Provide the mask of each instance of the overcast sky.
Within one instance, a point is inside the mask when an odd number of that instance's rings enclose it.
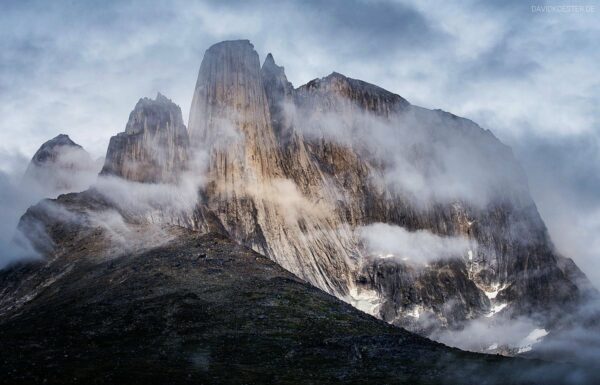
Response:
[[[285,66],[288,78],[297,86],[335,71],[379,85],[423,107],[443,109],[472,119],[511,146],[528,174],[533,195],[559,250],[573,258],[600,287],[600,64],[600,5],[598,1],[573,2],[524,0],[485,2],[473,1],[453,2],[447,1],[413,2],[400,0],[264,1],[47,1],[1,0],[0,5],[0,171],[11,173],[21,170],[42,142],[64,132],[96,157],[103,156],[110,136],[123,130],[131,109],[140,97],[164,93],[182,107],[186,121],[199,65],[205,50],[214,43],[225,39],[250,38],[262,59],[270,51],[278,64]],[[578,5],[582,8],[548,8],[543,5]]]

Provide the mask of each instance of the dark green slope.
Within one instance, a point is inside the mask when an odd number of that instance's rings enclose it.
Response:
[[[0,272],[0,383],[5,384],[266,384],[275,383],[298,384],[356,383],[373,384],[556,384],[592,381],[571,367],[465,352],[442,345],[376,319],[302,281],[267,258],[232,241],[220,232],[202,235],[181,227],[150,225],[121,213],[124,224],[114,220],[112,228],[104,225],[117,212],[92,189],[82,193],[61,195],[57,200],[43,202],[29,209],[19,226],[36,238],[38,247],[52,240],[45,259],[10,267]]]
[[[171,228],[176,238],[166,245],[147,251],[100,262],[82,257],[54,282],[41,290],[33,300],[5,315],[0,322],[0,362],[3,383],[113,383],[136,384],[219,383],[376,383],[510,383],[507,376],[497,377],[499,373],[513,374],[537,365],[495,357],[468,353],[446,347],[380,321],[301,281],[266,258],[234,243],[222,235],[212,234],[201,236],[180,228]],[[7,281],[33,266],[20,266],[4,272],[0,278]]]

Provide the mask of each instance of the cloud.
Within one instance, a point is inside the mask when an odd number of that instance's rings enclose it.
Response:
[[[494,353],[499,349],[513,349],[515,354],[520,349],[524,351],[537,344],[544,337],[539,337],[546,333],[533,320],[526,318],[511,319],[499,318],[488,318],[485,317],[467,322],[465,326],[462,330],[438,330],[430,337],[435,340],[443,343],[447,345],[469,351]]]
[[[0,212],[4,213],[0,226],[0,268],[18,260],[39,257],[38,253],[30,243],[29,239],[44,237],[43,231],[35,226],[17,229],[18,221],[28,208],[45,198],[55,198],[61,193],[84,190],[92,184],[99,169],[99,165],[93,162],[83,150],[63,146],[56,148],[57,154],[56,161],[39,166],[32,164],[25,170],[30,161],[20,153],[4,154],[3,159],[8,166],[6,171],[0,170]]]
[[[566,138],[542,137],[535,135],[525,136],[515,148],[515,153],[526,169],[530,170],[529,177],[532,194],[557,248],[563,254],[573,258],[591,280],[596,287],[600,286],[600,194],[600,138],[581,134]]]
[[[32,195],[26,190],[22,190],[18,179],[13,175],[0,171],[0,210],[3,214],[2,222],[0,220],[0,269],[8,264],[21,259],[28,258],[36,258],[39,256],[21,232],[16,229],[20,216],[24,213],[28,206],[35,202],[36,197]]]
[[[104,154],[110,137],[124,126],[132,106],[140,96],[164,92],[181,106],[186,117],[203,51],[218,40],[249,37],[263,58],[270,51],[296,86],[334,70],[381,86],[427,108],[441,108],[473,120],[513,147],[528,176],[533,196],[559,250],[576,261],[598,287],[600,283],[600,238],[598,184],[600,157],[600,73],[597,69],[600,53],[596,46],[600,36],[597,1],[589,2],[597,7],[594,14],[531,13],[532,2],[506,1],[419,2],[404,0],[309,2],[291,1],[173,2],[153,1],[60,2],[34,1],[4,2],[0,20],[0,169],[3,221],[2,236],[7,235],[29,203],[28,191],[21,191],[14,177],[22,175],[25,163],[41,143],[63,131],[97,157]],[[411,174],[411,169],[398,168],[399,175]],[[416,191],[424,181],[414,180]]]
[[[397,113],[384,117],[366,112],[344,99],[328,96],[325,101],[331,108],[323,112],[319,106],[303,106],[285,105],[284,109],[297,130],[310,140],[328,139],[351,148],[376,165],[370,174],[376,185],[383,183],[394,192],[418,205],[428,206],[434,203],[452,203],[458,201],[465,201],[474,206],[485,206],[495,198],[510,199],[517,204],[528,203],[528,187],[526,178],[513,156],[512,152],[491,134],[470,121],[439,110],[433,111],[414,106],[409,106]]]
[[[370,254],[379,256],[383,258],[395,258],[423,264],[437,260],[448,258],[467,258],[470,254],[475,253],[476,243],[463,237],[445,237],[434,234],[427,230],[409,231],[402,227],[381,223],[377,223],[358,228],[357,232],[366,249]]]

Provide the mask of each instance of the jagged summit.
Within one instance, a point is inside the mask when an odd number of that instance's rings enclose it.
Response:
[[[184,135],[185,127],[182,117],[180,107],[163,95],[158,93],[155,99],[147,98],[141,98],[136,105],[134,109],[130,114],[126,129],[126,134],[136,134],[148,130],[152,132],[159,130],[174,130],[176,135]]]
[[[261,68],[261,71],[266,74],[270,74],[277,77],[285,77],[285,70],[283,66],[281,66],[277,65],[272,54],[268,53],[265,59]]]
[[[234,131],[226,128],[239,125],[245,135],[259,137],[268,147],[270,139],[263,136],[268,130],[260,129],[268,124],[265,95],[261,80],[259,56],[247,39],[221,42],[212,46],[206,51],[200,67],[191,107],[188,127],[191,140],[195,143],[211,143],[227,141],[227,134]]]
[[[58,148],[65,146],[74,148],[83,149],[80,145],[71,140],[69,136],[65,134],[60,134],[55,137],[45,142],[41,146],[34,155],[32,159],[32,162],[39,165],[48,161],[56,159],[58,152]]]
[[[159,102],[168,103],[172,103],[172,100],[168,98],[159,92],[158,92],[156,97],[155,100],[155,101]]]
[[[261,72],[263,83],[265,87],[266,92],[274,91],[273,87],[279,88],[283,88],[283,90],[286,94],[290,94],[293,90],[293,86],[288,80],[285,74],[285,70],[283,66],[277,65],[271,53],[269,53],[266,57],[261,68]]]
[[[273,55],[270,53],[268,53],[263,64],[263,66],[267,65],[268,66],[276,66]],[[278,65],[277,67],[279,67]]]
[[[32,158],[23,177],[22,183],[42,196],[52,197],[65,192],[80,191],[88,187],[94,180],[99,167],[92,159],[90,155],[83,147],[76,143],[66,134],[60,134],[41,145]]]
[[[131,113],[124,132],[112,137],[108,147],[104,166],[101,172],[102,175],[113,175],[140,182],[171,182],[176,181],[181,170],[185,168],[185,164],[189,142],[187,131],[183,121],[180,107],[159,92],[155,99],[145,98],[140,99]]]
[[[357,104],[362,108],[377,114],[389,115],[391,113],[397,113],[406,109],[411,105],[408,101],[400,96],[375,85],[359,80],[351,78],[337,72],[333,72],[325,77],[312,80],[297,89],[301,98],[310,99],[317,98],[319,103],[328,103],[339,104],[339,100],[333,100],[340,97],[346,101],[351,101]]]
[[[284,111],[286,106],[293,104],[294,92],[294,87],[288,80],[285,74],[284,67],[277,65],[271,53],[269,53],[266,58],[261,69],[261,73],[262,81],[268,101],[273,129],[279,143],[285,146],[289,144],[293,136],[293,130],[291,129],[290,122]]]

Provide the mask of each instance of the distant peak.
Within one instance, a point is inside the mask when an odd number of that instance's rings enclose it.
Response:
[[[159,92],[158,92],[156,97],[155,100],[155,101],[160,102],[166,102],[170,103],[172,102],[171,99],[168,98]]]
[[[55,137],[49,140],[42,145],[42,149],[44,147],[66,146],[70,146],[81,147],[73,141],[72,141],[68,135],[64,134],[60,134]]]
[[[262,69],[263,72],[267,72],[275,74],[284,74],[285,71],[283,66],[278,66],[275,61],[273,55],[270,53],[268,53],[263,64]]]
[[[326,76],[325,79],[334,78],[349,79],[346,76],[340,73],[333,71],[330,75]]]
[[[268,64],[269,65],[276,65],[272,54],[270,53],[268,53],[265,59],[263,66]]]
[[[165,107],[174,106],[178,107],[173,101],[164,95],[162,93],[158,92],[155,98],[147,97],[140,98],[134,109],[143,109],[150,108]]]
[[[263,64],[261,68],[261,73],[263,80],[263,82],[267,88],[271,87],[277,84],[277,87],[284,87],[286,93],[290,93],[293,89],[292,84],[288,81],[286,76],[284,67],[276,64],[272,54],[268,53]],[[269,93],[269,89],[267,92]]]
[[[56,159],[61,148],[68,147],[75,148],[83,150],[83,148],[78,144],[71,140],[69,136],[65,134],[60,134],[55,137],[47,141],[41,145],[34,155],[32,159],[32,163],[39,165],[45,162],[50,161]]]
[[[147,97],[140,98],[130,115],[125,131],[126,134],[137,134],[143,131],[148,127],[166,127],[167,123],[174,124],[178,127],[183,125],[180,107],[167,97],[159,92],[154,99]]]

